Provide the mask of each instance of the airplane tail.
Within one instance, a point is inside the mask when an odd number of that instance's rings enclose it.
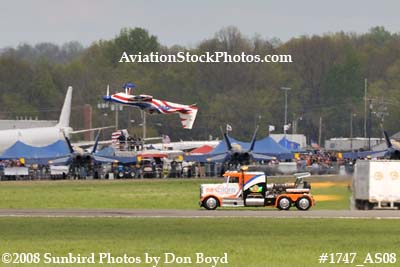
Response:
[[[95,143],[91,152],[91,154],[92,154],[96,153],[97,149],[100,136],[101,131],[100,129],[96,137]]]
[[[180,118],[182,125],[184,129],[192,129],[192,127],[196,118],[198,110],[198,108],[194,106],[190,106],[189,109],[190,109],[189,112],[185,113],[179,113]]]
[[[232,150],[232,146],[227,134],[228,133],[223,133],[224,138],[228,151],[231,151]]]
[[[251,141],[251,146],[250,144],[249,152],[251,152],[254,148],[256,140],[257,133],[259,128],[258,125],[257,126],[253,135],[253,137]]]
[[[63,128],[68,127],[69,127],[70,121],[71,106],[72,92],[73,88],[70,86],[69,85],[67,92],[59,119],[58,126]]]
[[[391,148],[393,146],[391,142],[387,132],[385,131],[383,131],[385,138],[386,143],[388,148]]]
[[[62,133],[67,144],[70,152],[71,154],[74,153],[74,150],[72,145],[69,139],[64,132],[64,130]]]

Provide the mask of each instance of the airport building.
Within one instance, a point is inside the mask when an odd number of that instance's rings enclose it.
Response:
[[[368,150],[369,144],[369,138],[359,137],[355,137],[353,138],[332,138],[328,140],[325,140],[325,144],[324,146],[325,150],[332,151],[353,151],[362,149],[364,150]],[[383,142],[384,144],[384,140],[381,138],[370,138],[371,145],[370,143],[371,148],[375,147]]]

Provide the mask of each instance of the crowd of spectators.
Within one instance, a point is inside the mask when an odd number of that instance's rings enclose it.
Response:
[[[339,172],[339,167],[344,164],[344,160],[340,157],[338,157],[338,154],[334,152],[330,152],[314,151],[315,152],[310,152],[298,155],[296,161],[298,171],[308,171],[314,174],[331,174]]]
[[[143,150],[143,142],[141,138],[136,136],[137,135],[130,136],[132,135],[124,134],[122,131],[120,136],[119,134],[118,141],[118,146],[117,146],[120,151],[139,151]]]

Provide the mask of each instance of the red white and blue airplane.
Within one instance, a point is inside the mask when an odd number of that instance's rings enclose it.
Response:
[[[154,99],[151,95],[146,95],[142,94],[138,95],[132,95],[131,90],[136,86],[132,83],[128,83],[123,86],[126,92],[121,92],[110,95],[107,87],[107,95],[103,97],[104,101],[113,102],[124,105],[136,107],[141,109],[150,114],[167,114],[178,113],[182,124],[183,128],[188,129],[192,129],[192,127],[197,115],[198,109],[196,105],[186,105],[174,103],[163,100]]]

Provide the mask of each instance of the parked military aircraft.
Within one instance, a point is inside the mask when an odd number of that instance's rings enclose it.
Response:
[[[68,137],[64,133],[64,137],[68,145],[70,153],[69,155],[55,159],[50,162],[50,165],[70,165],[70,174],[73,176],[79,176],[82,168],[90,171],[95,163],[113,163],[117,160],[109,158],[97,156],[95,155],[99,141],[100,131],[99,131],[96,138],[94,145],[91,152],[80,151],[76,151],[73,147]]]
[[[265,155],[252,152],[254,149],[258,127],[257,126],[253,135],[250,145],[249,149],[245,151],[243,149],[240,145],[236,144],[231,144],[229,139],[227,133],[224,133],[224,138],[227,148],[227,152],[212,157],[207,160],[212,161],[210,162],[217,161],[222,161],[229,164],[234,166],[243,165],[248,165],[255,161],[262,161],[262,160],[266,161],[274,159],[273,157]]]
[[[385,157],[389,159],[399,160],[400,158],[400,151],[399,149],[394,147],[391,141],[387,132],[385,131],[383,131],[385,138],[387,146],[388,147],[386,153],[385,152]]]
[[[197,115],[198,109],[195,105],[184,105],[170,102],[163,100],[154,99],[153,96],[149,95],[139,94],[141,95],[131,95],[131,87],[124,86],[126,92],[121,92],[110,95],[107,87],[107,95],[103,97],[104,101],[118,103],[124,105],[136,107],[141,109],[145,111],[150,114],[167,114],[178,113],[182,124],[183,128],[188,129],[192,129],[192,127]]]

